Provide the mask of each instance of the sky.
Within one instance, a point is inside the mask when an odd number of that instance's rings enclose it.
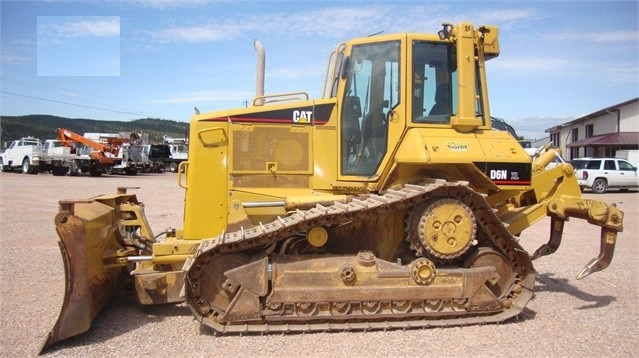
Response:
[[[353,0],[331,1],[111,0],[65,0],[21,1],[0,0],[0,115],[46,114],[74,118],[127,121],[149,117],[189,122],[196,106],[201,112],[241,107],[255,96],[256,58],[254,40],[258,39],[266,51],[265,94],[305,91],[313,98],[321,97],[328,56],[338,44],[350,38],[380,33],[413,32],[436,33],[444,22],[454,23],[468,21],[476,25],[497,25],[500,32],[500,56],[486,63],[491,114],[504,119],[516,129],[518,134],[532,140],[547,137],[545,129],[637,97],[639,93],[639,1],[367,1]]]

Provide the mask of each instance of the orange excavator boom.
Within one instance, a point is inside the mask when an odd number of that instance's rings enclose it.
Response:
[[[73,143],[79,143],[93,149],[90,156],[95,159],[100,160],[100,162],[113,162],[113,158],[117,157],[122,144],[128,142],[128,139],[112,138],[107,139],[107,144],[96,141],[73,132],[67,129],[61,128],[57,128],[58,137],[65,146],[73,147]]]

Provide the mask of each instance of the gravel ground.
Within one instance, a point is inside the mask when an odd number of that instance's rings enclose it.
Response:
[[[619,235],[615,258],[608,269],[578,282],[574,277],[599,250],[599,229],[581,220],[574,219],[566,223],[563,243],[558,252],[534,262],[538,273],[534,297],[520,317],[502,324],[400,331],[325,333],[256,336],[216,336],[200,328],[185,305],[141,307],[132,299],[121,298],[112,301],[93,323],[91,331],[60,343],[46,357],[86,356],[117,357],[147,356],[162,357],[189,356],[193,357],[228,356],[307,356],[320,357],[353,356],[381,357],[394,356],[554,357],[639,356],[638,273],[639,195],[634,191],[584,196],[616,204],[625,212],[625,231]],[[1,214],[0,255],[0,357],[36,356],[53,325],[63,300],[64,274],[53,223],[58,200],[88,198],[96,195],[114,193],[117,186],[141,187],[133,192],[145,203],[147,217],[155,232],[170,227],[181,227],[184,192],[176,183],[176,175],[171,173],[127,176],[81,177],[55,177],[47,174],[31,175],[0,173]],[[548,239],[549,219],[543,219],[521,235],[522,245],[531,252]]]

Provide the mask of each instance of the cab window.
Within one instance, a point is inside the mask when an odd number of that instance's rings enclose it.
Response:
[[[457,83],[457,73],[454,47],[446,43],[438,43],[423,41],[413,41],[412,74],[412,122],[417,123],[432,123],[439,124],[448,123],[451,116],[454,116],[457,105],[457,87],[452,84]]]

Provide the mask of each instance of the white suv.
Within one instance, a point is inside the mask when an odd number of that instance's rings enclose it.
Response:
[[[572,165],[575,169],[578,182],[582,190],[586,188],[591,189],[593,193],[604,193],[608,188],[626,189],[639,187],[639,178],[637,175],[637,168],[624,159],[614,158],[577,158],[570,161]]]

